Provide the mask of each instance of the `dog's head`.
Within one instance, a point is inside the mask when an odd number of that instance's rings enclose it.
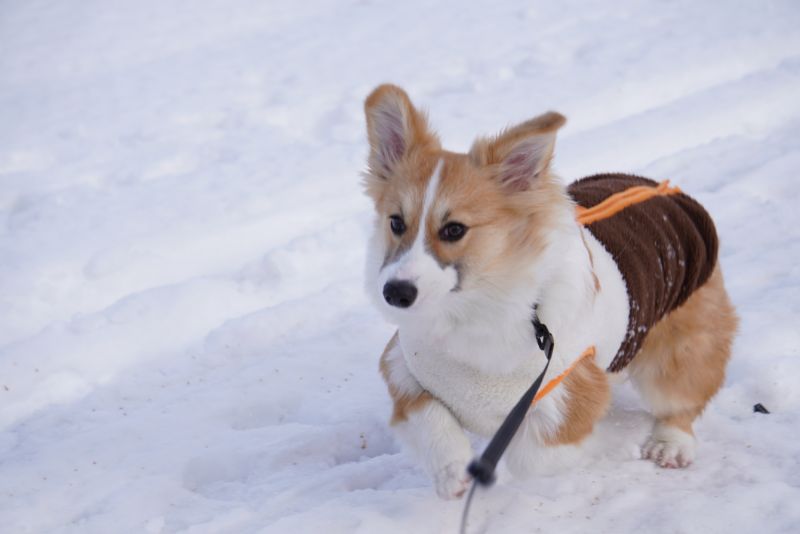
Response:
[[[437,136],[429,129],[425,115],[416,109],[405,92],[397,86],[381,85],[364,102],[370,151],[365,181],[367,193],[373,200],[377,214],[367,269],[368,290],[392,322],[401,323],[410,318],[430,317],[445,314],[457,319],[488,299],[510,299],[523,280],[528,282],[537,259],[547,247],[560,210],[569,204],[562,185],[549,172],[556,132],[566,121],[559,113],[550,112],[506,130],[494,137],[477,139],[467,155],[442,150]]]

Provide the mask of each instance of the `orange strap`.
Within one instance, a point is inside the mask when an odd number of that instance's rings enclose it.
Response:
[[[596,352],[595,347],[594,346],[590,346],[581,354],[577,360],[561,373],[549,381],[536,395],[532,404],[534,404],[543,398],[563,381],[574,369],[581,361],[588,357],[594,357]]]
[[[656,196],[670,195],[682,192],[678,187],[669,187],[669,180],[665,180],[656,186],[635,186],[614,194],[610,196],[598,204],[590,208],[585,208],[578,205],[576,209],[576,218],[579,223],[583,225],[588,225],[600,220],[608,218],[628,207],[634,204],[642,202]]]

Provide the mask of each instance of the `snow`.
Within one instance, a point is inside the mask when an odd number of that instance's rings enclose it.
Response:
[[[717,220],[726,283],[743,319],[726,385],[696,426],[699,442],[697,462],[686,470],[663,470],[636,458],[651,422],[629,386],[618,388],[612,411],[591,440],[585,461],[568,472],[523,481],[504,476],[493,489],[476,493],[470,532],[796,532],[800,526],[800,358],[800,219],[797,214],[800,155],[800,10],[795,1],[641,2],[418,2],[310,0],[298,3],[208,0],[68,3],[30,0],[0,6],[0,522],[3,532],[456,532],[462,503],[441,502],[413,461],[400,451],[388,427],[389,400],[377,371],[378,356],[393,331],[370,306],[364,293],[362,267],[371,209],[358,184],[366,153],[361,102],[372,87],[387,80],[401,84],[427,109],[449,149],[464,150],[474,137],[553,108],[570,117],[559,141],[556,168],[566,180],[609,169],[669,179],[704,203]],[[756,401],[766,404],[771,415],[752,414]]]

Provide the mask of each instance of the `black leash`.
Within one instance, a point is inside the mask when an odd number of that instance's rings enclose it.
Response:
[[[521,425],[532,404],[534,399],[540,388],[550,363],[554,346],[554,339],[548,328],[536,316],[536,306],[534,306],[534,314],[532,321],[538,346],[544,353],[546,357],[546,363],[544,368],[530,387],[510,412],[487,446],[482,455],[469,464],[467,471],[473,478],[473,483],[466,500],[461,522],[460,533],[464,534],[466,529],[468,513],[477,485],[487,487],[492,485],[495,480],[495,472],[497,464],[508,446],[511,440]]]

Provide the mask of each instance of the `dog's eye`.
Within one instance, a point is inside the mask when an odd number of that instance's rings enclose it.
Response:
[[[442,241],[453,242],[460,240],[464,236],[467,231],[467,227],[463,224],[456,222],[450,222],[440,229],[439,236]]]
[[[398,236],[402,235],[406,231],[406,226],[401,216],[397,215],[392,215],[390,218],[390,227],[393,233]]]

